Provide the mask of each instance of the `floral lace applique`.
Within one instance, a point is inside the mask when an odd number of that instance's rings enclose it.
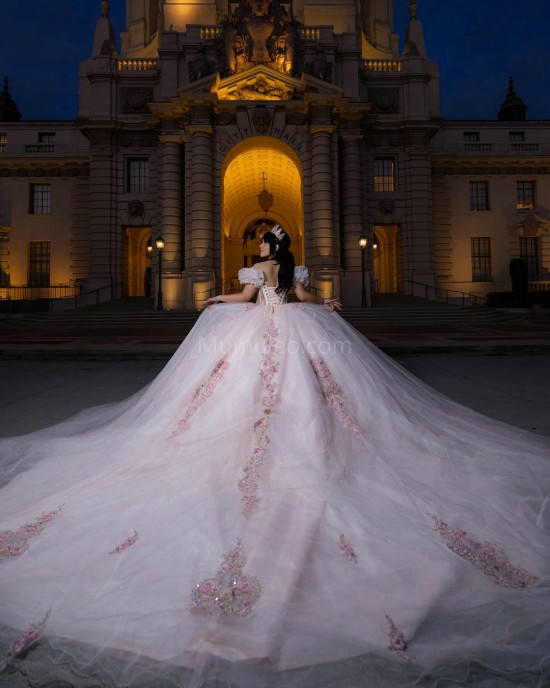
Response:
[[[361,431],[357,422],[346,410],[346,398],[341,388],[335,382],[330,371],[322,359],[312,359],[311,363],[319,382],[324,397],[328,403],[333,409],[342,419],[345,428],[351,430],[356,434],[360,434]]]
[[[261,475],[262,468],[268,457],[267,449],[270,441],[270,424],[272,408],[279,401],[279,387],[275,379],[279,366],[276,355],[277,347],[278,329],[271,318],[264,336],[264,351],[260,373],[262,381],[262,402],[264,409],[261,418],[254,423],[254,448],[243,470],[244,476],[238,482],[238,487],[242,494],[243,515],[249,515],[254,508],[259,504],[260,499],[257,495],[258,485]]]
[[[241,541],[238,539],[236,547],[223,556],[223,563],[215,576],[196,585],[191,592],[191,609],[198,609],[209,612],[214,611],[220,611],[224,614],[243,617],[249,615],[261,595],[261,585],[258,577],[245,575],[243,571],[246,561],[242,551],[243,547]]]
[[[389,648],[399,656],[410,661],[410,657],[406,654],[407,644],[403,633],[398,629],[393,620],[389,615],[385,615],[389,625],[388,637],[389,643]]]
[[[0,663],[0,675],[11,665],[14,658],[23,653],[33,644],[37,641],[43,630],[51,613],[51,609],[46,614],[41,621],[31,624],[27,630],[10,643],[3,662]]]
[[[26,552],[29,547],[29,540],[42,532],[47,524],[54,519],[57,514],[62,510],[59,506],[57,509],[51,512],[41,514],[31,523],[27,523],[15,531],[0,531],[0,564],[11,559],[19,557]]]
[[[352,546],[346,538],[344,534],[340,534],[339,539],[339,547],[342,553],[350,561],[357,563],[357,556]]]
[[[178,437],[187,427],[191,418],[205,401],[211,396],[216,386],[223,378],[226,372],[229,367],[229,363],[221,358],[211,372],[207,380],[199,385],[195,390],[190,404],[189,404],[183,417],[178,421],[176,429],[170,434],[170,438]]]
[[[135,530],[133,535],[128,537],[125,541],[115,547],[109,554],[121,553],[133,545],[139,538],[139,533]]]
[[[450,550],[467,560],[495,583],[504,587],[514,589],[519,589],[533,586],[538,582],[538,578],[519,566],[515,566],[510,563],[501,547],[491,542],[477,543],[465,531],[449,527],[447,523],[437,516],[432,516],[435,522],[434,530],[439,533]]]

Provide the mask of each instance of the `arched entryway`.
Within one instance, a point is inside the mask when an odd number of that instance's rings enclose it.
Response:
[[[134,297],[151,296],[151,257],[147,251],[147,245],[151,238],[151,227],[126,227],[126,291],[128,296]]]
[[[375,241],[375,246],[373,250],[374,288],[375,292],[380,293],[396,293],[398,290],[398,271],[397,250],[398,228],[396,225],[378,225],[374,227]]]
[[[291,148],[276,138],[260,136],[238,143],[226,156],[222,170],[222,287],[225,293],[238,288],[237,275],[240,268],[252,266],[259,258],[258,246],[261,235],[276,223],[280,224],[291,237],[293,251],[297,264],[302,263],[304,254],[303,187],[302,167],[299,158]]]

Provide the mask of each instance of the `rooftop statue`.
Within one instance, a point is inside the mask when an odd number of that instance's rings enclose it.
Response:
[[[295,28],[286,10],[279,0],[242,0],[230,17],[226,29],[226,67],[231,74],[262,64],[291,75],[295,69],[295,55],[296,51]]]

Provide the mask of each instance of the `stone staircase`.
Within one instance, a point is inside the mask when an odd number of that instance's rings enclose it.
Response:
[[[367,308],[345,308],[341,315],[353,325],[403,326],[407,328],[425,326],[473,323],[481,326],[485,323],[526,322],[531,316],[526,313],[512,313],[479,307],[464,307],[425,300],[417,297],[394,294],[376,295],[373,307]],[[42,326],[50,327],[83,327],[94,329],[152,328],[194,324],[199,316],[198,311],[152,311],[150,299],[122,299],[97,306],[91,306],[74,311],[67,311],[56,313],[34,313],[10,317],[3,323],[9,322],[12,327],[22,328]]]

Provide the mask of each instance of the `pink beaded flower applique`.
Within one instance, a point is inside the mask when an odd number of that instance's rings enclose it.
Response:
[[[466,531],[452,528],[438,516],[431,516],[434,520],[434,529],[443,539],[450,550],[467,560],[496,584],[513,589],[519,589],[533,586],[540,580],[520,566],[515,566],[510,563],[501,547],[491,542],[479,543],[472,539]]]
[[[241,541],[238,539],[236,547],[223,556],[223,562],[214,578],[206,579],[196,585],[191,592],[191,608],[209,612],[214,611],[220,611],[227,615],[244,617],[249,615],[261,595],[261,585],[258,577],[245,575],[243,571],[246,561],[242,551],[243,547]]]
[[[385,615],[389,625],[388,636],[389,644],[389,648],[399,656],[410,661],[410,657],[406,654],[407,644],[403,633],[398,629],[393,620],[389,615]]]
[[[350,543],[346,538],[344,534],[340,534],[339,539],[339,548],[342,553],[349,561],[357,563],[357,556],[354,549]]]
[[[109,554],[121,553],[133,545],[139,538],[139,533],[135,530],[133,534],[127,538],[120,544],[115,547]]]
[[[347,412],[346,407],[347,400],[340,386],[336,384],[330,371],[323,360],[319,358],[317,359],[312,359],[311,363],[320,385],[323,396],[328,403],[342,420],[345,428],[350,430],[356,434],[360,434],[361,430],[356,420]]]
[[[176,429],[170,434],[170,438],[178,437],[187,427],[191,418],[205,401],[210,397],[218,383],[222,380],[229,366],[228,362],[223,359],[218,362],[211,372],[207,380],[199,385],[195,390],[190,404],[188,406],[182,418],[178,421]]]
[[[254,424],[254,448],[243,470],[244,475],[238,482],[238,487],[242,494],[241,500],[243,515],[247,516],[256,508],[261,499],[257,496],[258,485],[263,467],[268,458],[268,447],[270,440],[270,431],[272,407],[278,403],[279,397],[279,386],[276,380],[279,364],[277,358],[277,339],[279,332],[274,322],[271,318],[264,336],[264,350],[260,372],[262,383],[262,403],[264,407],[262,415]]]
[[[4,672],[12,663],[14,658],[22,654],[32,646],[39,638],[45,626],[50,615],[51,611],[48,611],[44,617],[38,622],[31,624],[28,629],[10,643],[4,659],[0,664],[0,674]]]
[[[36,518],[33,522],[25,524],[15,531],[0,531],[0,564],[11,559],[19,557],[26,552],[29,547],[29,541],[34,537],[38,536],[44,529],[48,523],[52,521],[61,510],[60,506],[56,510],[42,514]]]

